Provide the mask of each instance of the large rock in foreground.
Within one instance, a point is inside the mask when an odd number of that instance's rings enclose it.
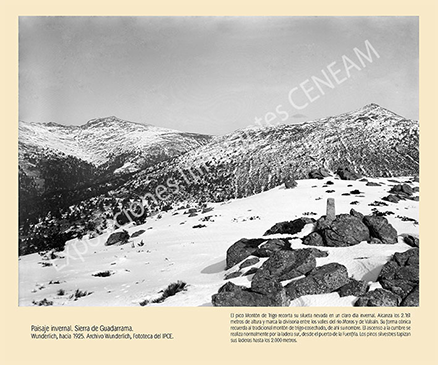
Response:
[[[334,221],[330,222],[329,226],[321,230],[320,233],[326,246],[335,247],[345,247],[358,244],[363,241],[368,241],[370,238],[370,234],[366,225],[358,218],[348,214],[339,214]]]
[[[233,244],[227,251],[226,258],[226,268],[227,270],[248,257],[254,253],[258,248],[261,243],[267,241],[264,239],[249,239],[243,238]]]
[[[286,239],[270,239],[261,244],[258,248],[253,254],[254,256],[261,257],[268,257],[272,256],[275,252],[283,250],[290,250],[291,248],[290,242]]]
[[[266,260],[254,276],[252,280],[252,288],[259,286],[259,281],[272,280],[276,280],[281,281],[290,279],[304,275],[314,269],[316,265],[316,261],[315,257],[310,250],[300,249],[301,250],[279,251]]]
[[[351,278],[349,282],[338,290],[340,297],[349,296],[356,296],[358,297],[363,295],[367,292],[368,284],[364,281]]]
[[[403,300],[400,306],[410,307],[419,306],[419,286],[417,285]]]
[[[387,290],[378,288],[380,289],[373,290],[358,298],[354,305],[354,306],[359,307],[394,307],[400,305],[400,297]]]
[[[273,291],[268,295],[261,293],[255,292],[250,289],[243,286],[238,286],[230,282],[228,282],[219,289],[218,293],[212,296],[212,305],[217,306],[234,307],[238,306],[249,307],[268,307],[289,306],[290,302],[283,287],[277,285],[278,291]]]
[[[313,232],[308,235],[309,236],[304,237],[303,242],[304,245],[315,246],[325,246],[324,241],[321,235],[317,232]]]
[[[335,219],[329,219],[325,216],[320,217],[316,222],[314,231],[308,235],[303,239],[303,244],[313,246],[345,247],[355,245],[363,241],[367,241],[371,243],[388,244],[393,244],[398,242],[398,233],[385,217],[376,214],[365,216],[352,208],[349,214],[341,214],[336,216]],[[406,239],[412,246],[418,244],[418,240],[410,236]]]
[[[279,234],[290,234],[292,235],[298,233],[303,229],[306,224],[312,223],[315,221],[311,218],[303,217],[290,221],[288,221],[277,223],[264,233],[264,236],[268,235]]]
[[[333,292],[339,289],[349,283],[348,272],[346,267],[338,263],[332,263],[315,268],[307,277],[290,282],[285,288],[288,296],[293,300],[305,295],[324,294]]]
[[[239,265],[239,269],[241,269],[257,264],[259,262],[259,258],[257,257],[252,257],[254,258],[249,258],[244,261]]]
[[[414,248],[401,253],[395,253],[392,259],[384,265],[377,279],[384,289],[387,289],[396,295],[404,301],[404,305],[411,306],[419,306],[419,300],[418,290],[419,282],[419,248]]]
[[[372,215],[364,216],[363,220],[364,224],[369,228],[370,236],[379,239],[382,243],[387,244],[393,244],[397,243],[398,239],[398,234],[394,227],[390,224],[386,218],[382,216]]]

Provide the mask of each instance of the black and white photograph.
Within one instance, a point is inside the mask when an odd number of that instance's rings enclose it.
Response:
[[[51,306],[106,307],[208,307],[420,307],[419,256],[419,18],[415,16],[19,16],[18,49],[19,120],[18,127],[18,306],[23,307]]]

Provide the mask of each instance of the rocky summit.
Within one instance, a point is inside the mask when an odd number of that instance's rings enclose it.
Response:
[[[288,306],[290,302],[305,296],[336,293],[341,297],[352,296],[357,297],[354,306],[419,306],[419,238],[409,235],[402,235],[402,240],[407,244],[414,247],[404,252],[396,253],[382,268],[376,282],[382,287],[370,290],[367,282],[349,276],[347,267],[337,262],[319,265],[317,259],[329,256],[329,252],[313,247],[297,249],[293,248],[288,239],[271,239],[265,242],[261,239],[243,239],[232,245],[227,252],[227,270],[248,258],[239,265],[239,270],[226,275],[225,281],[244,275],[251,275],[250,287],[236,286],[228,281],[212,298],[212,304],[216,306]],[[398,233],[385,217],[376,211],[371,215],[365,215],[352,208],[349,214],[335,215],[335,199],[327,198],[327,216],[323,216],[316,220],[304,217],[288,222],[277,223],[267,231],[264,235],[283,234],[296,234],[301,232],[306,225],[311,225],[311,232],[300,239],[302,245],[327,247],[340,250],[364,243],[371,245],[392,245],[398,243]],[[267,259],[258,267],[254,267],[261,261],[256,257],[260,250],[260,245],[269,245],[269,241],[275,242],[276,250],[265,251]],[[240,271],[250,267],[246,274]],[[242,254],[236,256],[236,251]],[[283,244],[289,241],[289,245]]]

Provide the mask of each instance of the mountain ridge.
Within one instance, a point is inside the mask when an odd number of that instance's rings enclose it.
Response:
[[[131,149],[133,143],[131,137],[139,138],[138,134],[106,134],[107,128],[90,128],[99,135],[98,143],[105,138],[108,145],[115,148],[107,161],[97,166],[75,157],[50,154],[50,148],[33,160],[27,156],[27,165],[20,164],[20,225],[24,224],[28,218],[42,220],[42,225],[34,233],[29,225],[21,235],[27,239],[39,234],[37,243],[23,240],[24,253],[49,245],[46,222],[51,222],[54,214],[63,223],[55,225],[61,233],[74,222],[75,229],[68,230],[69,234],[84,234],[94,227],[107,227],[121,211],[129,211],[130,203],[139,202],[145,206],[140,222],[150,215],[187,203],[202,204],[209,202],[219,202],[251,196],[271,189],[294,179],[307,179],[312,170],[324,168],[334,175],[340,169],[347,169],[358,174],[369,177],[417,176],[419,171],[419,125],[417,121],[407,119],[375,104],[369,104],[354,111],[299,124],[284,124],[239,130],[224,136],[195,137],[186,144],[177,144],[176,153],[160,156],[161,142],[149,152],[153,159],[150,164],[140,164],[135,149],[125,154],[121,153],[117,138],[126,138]],[[37,185],[41,178],[34,171],[43,171],[44,184],[49,184],[50,189],[42,193]],[[93,133],[86,133],[79,136],[84,141],[88,137],[90,143],[96,143]],[[175,134],[163,134],[171,139],[160,141],[172,145]],[[20,154],[26,153],[23,143],[20,147]],[[176,136],[183,139],[188,136],[181,133]],[[135,130],[136,125],[128,123],[128,127]],[[61,181],[65,188],[57,190]]]
[[[376,104],[369,104],[364,107],[351,112],[293,125],[284,124],[239,130],[232,133],[214,138],[207,144],[198,148],[171,161],[157,173],[151,174],[147,171],[140,171],[135,178],[119,190],[145,192],[156,190],[153,186],[147,187],[146,180],[154,180],[164,184],[164,175],[182,180],[193,172],[209,170],[197,180],[206,182],[205,189],[219,188],[229,190],[225,198],[236,198],[251,195],[279,185],[289,176],[297,178],[307,178],[311,169],[324,167],[334,172],[340,167],[347,167],[361,174],[372,177],[408,176],[418,174],[419,154],[419,133],[418,122],[404,118]],[[188,171],[185,174],[178,171]]]
[[[67,126],[52,122],[45,123],[21,121],[19,125],[19,143],[24,148],[42,149],[46,147],[52,150],[76,157],[98,166],[106,162],[109,154],[122,144],[124,149],[120,153],[138,148],[149,148],[165,142],[179,142],[182,146],[175,146],[185,151],[198,145],[184,138],[188,136],[207,141],[212,137],[205,135],[179,131],[136,122],[125,121],[116,117],[94,118],[81,126]],[[96,148],[99,144],[104,144],[104,148]],[[105,150],[112,151],[105,154]],[[93,139],[97,141],[93,144]],[[105,139],[104,134],[108,135]],[[174,154],[175,150],[170,152]]]
[[[51,194],[57,194],[60,190],[78,198],[64,200],[60,199],[65,204],[76,202],[80,199],[79,192],[91,185],[102,184],[98,191],[105,191],[104,185],[112,188],[129,177],[134,172],[178,156],[211,140],[211,136],[184,132],[126,121],[114,117],[94,119],[81,126],[66,126],[52,122],[46,123],[37,123],[19,122],[19,168],[20,214],[26,216],[32,212],[37,213],[40,207],[45,206],[44,210],[49,209],[43,201],[52,200]],[[49,207],[57,203],[55,198]],[[85,196],[90,197],[90,191]],[[75,188],[79,194],[74,193]]]

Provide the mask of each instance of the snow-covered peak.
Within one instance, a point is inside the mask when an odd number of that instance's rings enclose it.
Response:
[[[170,129],[156,127],[152,125],[130,122],[113,116],[111,117],[93,119],[81,126],[66,126],[52,122],[46,123],[30,123],[21,121],[19,125],[19,143],[22,150],[38,152],[44,150],[48,150],[52,153],[70,155],[98,166],[108,162],[113,156],[128,155],[134,155],[135,159],[140,155],[147,157],[148,153],[157,154],[157,152],[174,156],[199,146],[209,140],[209,136],[190,134]]]
[[[297,178],[306,178],[312,169],[323,167],[335,172],[339,167],[346,167],[366,176],[381,177],[412,175],[418,174],[419,158],[419,126],[417,121],[406,119],[376,104],[370,104],[360,109],[339,115],[300,124],[284,125],[242,129],[221,137],[214,138],[211,142],[179,157],[152,176],[149,172],[146,177],[156,181],[166,181],[165,177],[181,176],[182,181],[186,180],[179,171],[206,171],[196,183],[196,190],[189,183],[186,192],[196,198],[200,196],[198,190],[210,194],[206,199],[218,199],[242,197],[258,193],[281,184],[287,176],[291,175]],[[125,185],[120,191],[153,191],[155,187],[145,183],[145,177],[142,172]],[[214,193],[207,189],[212,186],[216,187]]]

